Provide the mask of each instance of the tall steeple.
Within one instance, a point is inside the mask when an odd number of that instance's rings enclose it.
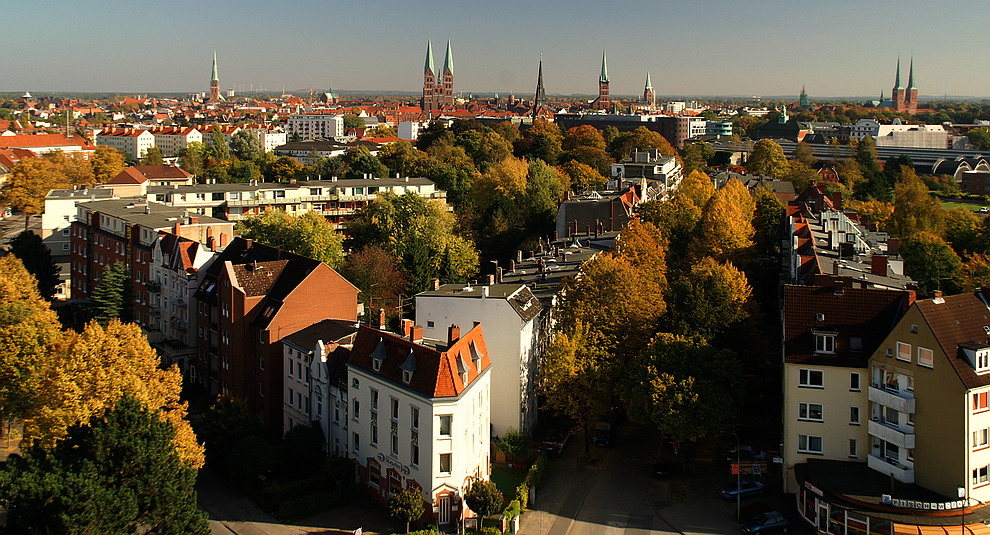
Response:
[[[602,83],[609,83],[607,68],[607,60],[606,53],[603,49],[603,56],[601,68],[601,72],[599,82]]]
[[[209,101],[213,102],[217,102],[221,100],[218,72],[216,51],[214,50],[211,78],[209,86]]]
[[[434,60],[433,57],[432,44],[430,40],[428,40],[428,45],[426,58],[425,65],[424,74],[435,74]]]
[[[904,89],[903,85],[901,84],[900,69],[900,61],[898,56],[895,83],[895,89]]]
[[[546,99],[542,69],[542,53],[540,57],[538,80],[533,104],[532,115],[534,119],[538,116],[541,109],[546,110]]]
[[[808,96],[806,92],[805,86],[803,84],[799,99],[799,103],[800,107],[805,108],[809,108],[809,101]]]
[[[211,82],[219,82],[218,74],[217,57],[216,52],[214,49],[212,68]]]
[[[449,71],[452,76],[454,72],[454,67],[451,48],[450,40],[448,38],[443,68],[444,75]]]
[[[908,88],[904,97],[904,111],[911,113],[916,112],[918,107],[918,91],[915,85],[913,70],[913,55],[911,59],[909,74]]]
[[[644,90],[643,102],[645,106],[654,107],[655,105],[655,93],[653,88],[651,78],[649,70],[647,73],[646,82]]]
[[[910,65],[908,85],[908,90],[913,90],[917,89],[914,84],[913,65],[913,55],[910,61]]]
[[[440,88],[437,79],[435,70],[431,40],[428,40],[428,44],[424,69],[423,91],[421,101],[421,108],[424,113],[428,113],[432,110],[440,108],[437,102],[437,94]]]
[[[607,70],[607,63],[606,52],[603,50],[601,70],[599,81],[599,96],[594,102],[594,108],[600,110],[608,111],[612,108],[609,94],[609,82]]]

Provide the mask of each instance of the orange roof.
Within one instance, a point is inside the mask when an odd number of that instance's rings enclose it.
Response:
[[[17,148],[38,147],[61,146],[79,146],[85,149],[92,149],[92,147],[84,137],[76,136],[69,138],[62,134],[37,134],[33,135],[21,134],[10,136],[0,136],[0,148]]]
[[[142,184],[147,181],[146,177],[133,167],[129,167],[125,169],[115,177],[107,182],[107,184],[120,185],[131,185]]]

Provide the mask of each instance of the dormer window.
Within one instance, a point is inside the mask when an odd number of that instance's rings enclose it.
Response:
[[[830,354],[835,353],[835,340],[838,333],[832,332],[815,330],[813,333],[815,337],[815,341],[816,345],[815,350],[816,353],[826,353]]]
[[[407,370],[403,370],[402,373],[402,379],[403,383],[407,385],[410,384],[412,378],[413,372]]]
[[[966,342],[958,346],[962,354],[979,375],[990,373],[990,346],[977,342]]]
[[[482,359],[483,355],[478,348],[476,343],[473,340],[470,345],[470,350],[471,358],[476,368],[480,369],[479,361]]]
[[[404,384],[410,384],[412,379],[413,374],[416,368],[416,357],[414,352],[411,348],[405,360],[400,366],[401,371],[402,369],[402,380]]]
[[[378,372],[380,370],[382,363],[386,356],[386,350],[383,338],[379,342],[371,354],[372,360],[372,367],[375,372]]]

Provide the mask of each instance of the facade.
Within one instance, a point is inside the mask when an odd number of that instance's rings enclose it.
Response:
[[[651,182],[658,182],[662,192],[661,197],[665,197],[676,189],[682,178],[682,168],[675,157],[662,155],[655,149],[649,149],[644,151],[635,150],[631,158],[623,160],[618,163],[611,164],[611,179],[621,181],[626,180],[644,178]]]
[[[273,151],[277,147],[285,144],[287,140],[287,133],[280,127],[273,127],[261,125],[248,125],[243,128],[261,141],[262,150],[265,152]]]
[[[52,190],[46,195],[44,211],[41,215],[41,236],[56,262],[67,261],[70,255],[70,228],[77,216],[76,204],[99,199],[108,199],[112,197],[110,190],[82,188],[84,189]],[[69,276],[66,269],[62,276]]]
[[[491,362],[480,324],[463,334],[456,325],[449,327],[449,336],[440,341],[424,339],[422,328],[408,323],[402,336],[363,326],[358,331],[347,367],[348,379],[350,446],[349,456],[359,465],[362,482],[371,496],[383,503],[389,494],[413,487],[423,493],[427,520],[447,529],[460,524],[464,518],[472,516],[462,498],[473,480],[490,478],[490,448]]]
[[[709,135],[731,137],[732,133],[732,123],[729,121],[706,121],[706,130],[705,135]]]
[[[900,72],[900,60],[898,58],[894,89],[892,90],[891,99],[891,104],[895,111],[901,112],[916,113],[918,106],[918,91],[915,85],[913,70],[913,57],[911,60],[908,87],[905,89],[901,83]]]
[[[661,134],[672,145],[678,148],[682,147],[685,141],[705,134],[707,130],[707,121],[701,116],[674,116],[668,115],[634,114],[561,113],[555,116],[554,120],[557,124],[566,129],[582,125],[590,125],[603,130],[609,126],[613,126],[621,132],[632,131],[639,127],[643,127]]]
[[[614,231],[620,231],[634,215],[634,209],[639,203],[641,198],[635,187],[630,187],[620,191],[590,192],[583,195],[572,196],[559,205],[556,220],[556,232],[559,237],[570,237],[583,234],[596,236]]]
[[[154,137],[154,146],[160,149],[163,156],[167,157],[178,156],[179,152],[192,142],[201,142],[203,141],[201,132],[192,127],[160,126],[153,126],[148,129]]]
[[[16,134],[6,130],[0,136],[0,150],[7,149],[20,149],[29,151],[38,156],[54,151],[58,151],[68,154],[79,153],[87,157],[95,151],[95,147],[84,136],[68,136],[61,134]]]
[[[155,137],[151,132],[145,129],[125,128],[105,128],[96,135],[96,145],[100,145],[109,146],[121,151],[127,156],[129,160],[135,161],[144,157],[147,151],[155,146]]]
[[[332,113],[321,112],[293,115],[289,118],[285,127],[287,137],[297,136],[301,139],[332,139],[344,136],[343,116]]]
[[[465,286],[461,284],[447,284],[415,295],[416,324],[424,327],[424,338],[443,339],[449,325],[459,322],[484,325],[492,365],[491,392],[497,402],[491,406],[492,433],[499,436],[511,429],[531,434],[537,420],[536,375],[542,341],[547,335],[541,328],[544,307],[525,284],[495,282],[485,286]]]
[[[283,382],[284,378],[282,338],[325,319],[336,319],[354,323],[357,318],[357,288],[323,263],[248,240],[236,237],[208,268],[194,297],[197,302],[196,326],[197,336],[197,375],[202,377],[211,394],[228,393],[245,400],[269,429],[281,430],[283,426]]]
[[[207,147],[212,149],[215,145],[214,138],[214,131],[218,131],[223,137],[228,145],[231,143],[232,137],[235,133],[241,130],[241,127],[227,124],[223,124],[219,125],[219,130],[217,129],[217,125],[211,124],[198,127],[198,129],[202,135],[202,141]]]
[[[448,41],[442,70],[438,72],[435,68],[432,49],[432,44],[429,40],[424,71],[423,93],[421,100],[421,107],[424,114],[428,114],[433,111],[441,110],[446,107],[454,106],[453,88],[454,78],[454,68],[450,41]]]

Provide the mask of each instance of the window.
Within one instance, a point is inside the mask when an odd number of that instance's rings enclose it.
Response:
[[[803,403],[799,403],[799,419],[809,421],[823,421],[823,411],[822,404],[814,403]]]
[[[988,466],[984,466],[972,470],[972,481],[973,485],[982,485],[988,483]]]
[[[378,427],[376,423],[372,423],[371,428],[371,440],[370,442],[372,446],[376,446],[378,443]]]
[[[850,391],[861,391],[860,380],[860,372],[850,372]]]
[[[403,370],[402,373],[402,379],[403,383],[408,385],[411,381],[413,373],[412,371],[408,370]]]
[[[419,429],[419,422],[420,412],[417,407],[411,407],[411,429]]]
[[[919,347],[917,349],[917,361],[918,365],[923,366],[930,368],[933,368],[933,351],[930,349]]]
[[[399,405],[399,401],[395,398],[390,398],[391,410],[391,419],[397,421],[398,419]]]
[[[359,408],[360,404],[358,399],[354,398],[352,404],[352,418],[354,421],[358,421],[359,415]]]
[[[294,368],[292,358],[288,356],[288,367],[287,365],[288,371],[288,375],[290,378],[293,377],[293,372]]]
[[[834,353],[835,345],[835,335],[831,334],[826,334],[816,333],[816,353]]]
[[[451,435],[452,415],[440,415],[439,418],[440,420],[439,433],[441,437],[450,437]]]
[[[434,321],[427,321],[427,327],[430,328],[434,328],[435,324]]]
[[[897,359],[902,361],[909,362],[912,360],[911,357],[912,350],[911,345],[901,342],[897,342]]]
[[[899,418],[900,414],[895,408],[889,407],[884,406],[882,414],[883,422],[895,426],[899,426],[900,424]]]
[[[70,244],[67,243],[63,244],[62,249],[64,251],[68,251],[69,249],[69,245]]]
[[[848,456],[851,458],[855,458],[858,457],[858,445],[856,439],[849,439],[849,452]]]
[[[372,361],[373,366],[373,370],[377,372],[379,371],[381,367],[382,359],[377,358],[373,358]]]
[[[371,411],[377,411],[378,407],[379,392],[375,389],[371,389]]]
[[[972,447],[975,449],[979,449],[987,447],[988,443],[988,428],[977,430],[972,432]]]
[[[291,406],[293,404],[294,396],[294,392],[292,388],[288,388],[288,404]]]
[[[396,432],[391,432],[391,453],[394,457],[398,455],[398,436]]]
[[[979,412],[988,410],[988,392],[981,392],[979,393],[972,393],[972,407],[974,412]]]
[[[451,453],[443,453],[439,455],[440,472],[444,474],[451,474]]]
[[[819,370],[801,369],[799,371],[799,387],[818,388],[823,388],[823,371]]]
[[[850,418],[849,423],[853,425],[860,425],[861,422],[860,417],[860,407],[856,406],[850,406]]]
[[[798,435],[798,452],[802,453],[823,454],[823,439],[821,436],[803,435]]]
[[[990,352],[984,351],[977,351],[976,356],[976,368],[978,372],[984,372],[990,369]]]
[[[411,464],[414,466],[418,466],[419,462],[419,449],[418,442],[414,440],[411,443]]]

